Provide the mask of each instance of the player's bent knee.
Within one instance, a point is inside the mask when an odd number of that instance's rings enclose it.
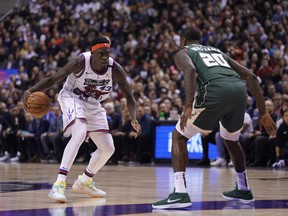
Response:
[[[106,147],[108,148],[105,149],[105,154],[112,156],[114,154],[115,150],[115,149],[114,145],[110,145]]]

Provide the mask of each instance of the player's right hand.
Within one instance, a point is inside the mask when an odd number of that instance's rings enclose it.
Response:
[[[29,108],[29,105],[27,103],[27,98],[30,97],[31,94],[29,90],[26,90],[24,93],[23,100],[24,104],[24,108],[27,112]]]
[[[259,117],[259,122],[260,130],[262,130],[262,126],[263,126],[269,135],[273,137],[276,135],[277,128],[275,123],[271,117],[269,113],[265,112],[267,113],[265,113]]]
[[[181,117],[180,120],[180,127],[183,132],[184,132],[184,127],[185,129],[188,120],[191,116],[192,112],[192,107],[188,107],[190,108],[185,108],[184,112]]]

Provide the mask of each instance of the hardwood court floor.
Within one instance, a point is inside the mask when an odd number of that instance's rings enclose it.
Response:
[[[223,191],[233,189],[235,180],[233,168],[204,168],[188,167],[186,176],[188,191],[192,200],[192,207],[185,210],[154,211],[151,206],[152,203],[166,197],[172,191],[174,186],[173,171],[170,166],[160,166],[156,165],[140,166],[119,165],[117,166],[106,165],[94,178],[97,187],[107,192],[107,198],[95,199],[97,198],[90,198],[82,194],[78,194],[72,191],[71,187],[78,174],[81,174],[86,165],[73,165],[68,177],[66,195],[68,202],[64,204],[58,203],[48,198],[48,192],[57,175],[59,164],[32,164],[0,163],[0,215],[19,215],[60,216],[81,215],[79,216],[98,215],[102,216],[109,215],[124,215],[129,216],[138,215],[162,216],[171,215],[216,216],[220,215],[231,216],[239,216],[266,215],[281,216],[288,215],[288,189],[287,184],[288,176],[287,169],[278,170],[266,169],[248,169],[249,182],[253,190],[256,200],[253,204],[247,205],[242,205],[236,202],[226,201],[220,196]]]

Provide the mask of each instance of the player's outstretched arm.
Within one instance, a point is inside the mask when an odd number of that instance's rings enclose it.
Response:
[[[70,59],[66,65],[62,68],[57,71],[54,75],[47,77],[41,80],[36,84],[29,89],[24,92],[24,96],[23,99],[24,103],[24,107],[27,111],[28,106],[26,102],[28,97],[34,92],[41,91],[45,90],[49,88],[59,81],[65,78],[70,74],[73,73],[77,73],[81,71],[83,69],[84,65],[84,61],[83,56],[80,55]]]
[[[269,135],[274,136],[276,135],[276,131],[277,129],[276,125],[269,114],[266,111],[264,100],[261,87],[260,86],[257,78],[255,74],[254,74],[246,68],[227,56],[228,61],[230,65],[239,75],[242,79],[246,81],[248,87],[252,94],[255,99],[257,107],[259,111],[260,116],[259,119],[259,125],[264,127]]]
[[[136,102],[132,94],[129,83],[127,81],[125,72],[123,68],[120,64],[115,61],[114,60],[113,69],[113,76],[115,80],[118,84],[120,88],[127,100],[127,102],[128,110],[132,120],[131,124],[135,130],[136,131],[136,135],[135,139],[141,132],[141,127],[138,123],[136,116]]]
[[[47,77],[41,80],[36,84],[28,90],[31,93],[38,91],[46,90],[47,89],[51,87],[59,81],[67,77],[69,74],[74,73],[79,73],[82,69],[83,71],[84,63],[84,59],[82,55],[80,55],[73,58],[71,58],[65,66],[57,71],[54,75]]]

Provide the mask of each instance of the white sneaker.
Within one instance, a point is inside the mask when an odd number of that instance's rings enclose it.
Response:
[[[9,162],[10,160],[10,154],[6,151],[5,150],[4,156],[0,157],[0,162]]]
[[[220,157],[218,158],[214,161],[210,163],[210,166],[223,167],[225,167],[227,163],[226,159]]]
[[[67,201],[67,200],[64,194],[65,189],[66,187],[66,183],[64,182],[55,182],[53,185],[51,190],[50,191],[48,196],[52,199],[53,199],[62,203],[68,202]]]
[[[234,167],[233,163],[234,162],[230,161],[229,160],[228,167]]]
[[[14,156],[16,157],[10,158],[10,162],[19,162],[20,159],[19,156]]]
[[[10,162],[19,162],[21,154],[20,152],[17,152],[17,155],[14,157],[10,158]]]
[[[283,160],[278,160],[280,161],[275,163],[271,166],[274,168],[281,168],[285,167],[285,161]]]
[[[97,198],[105,197],[106,196],[106,192],[102,191],[103,190],[97,189],[94,185],[94,181],[93,183],[92,179],[87,182],[83,182],[81,175],[79,175],[77,180],[74,183],[72,187],[73,190],[80,193],[87,194],[92,197]]]

